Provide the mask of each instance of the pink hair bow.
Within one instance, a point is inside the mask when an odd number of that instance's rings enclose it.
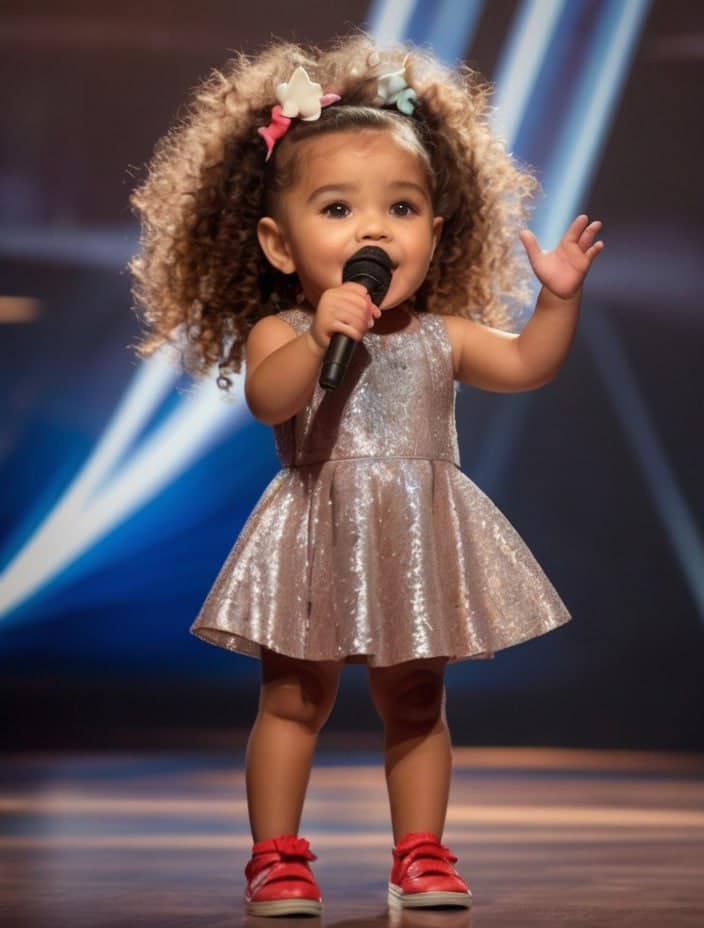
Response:
[[[267,149],[267,153],[265,161],[269,160],[276,142],[286,133],[293,119],[282,115],[282,107],[278,104],[272,107],[271,116],[271,120],[268,126],[258,128],[257,131],[265,141]]]

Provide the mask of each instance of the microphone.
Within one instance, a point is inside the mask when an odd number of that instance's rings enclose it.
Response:
[[[365,287],[375,305],[379,306],[388,291],[391,282],[392,266],[390,257],[383,249],[375,246],[365,246],[350,257],[343,266],[342,282],[353,281]],[[319,385],[326,390],[333,390],[341,383],[351,360],[357,341],[344,333],[334,332],[325,355]]]

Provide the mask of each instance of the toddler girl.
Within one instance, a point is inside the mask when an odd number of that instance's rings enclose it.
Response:
[[[372,699],[384,724],[386,773],[394,841],[388,899],[393,906],[471,905],[471,893],[442,839],[451,773],[451,745],[445,713],[444,670],[449,661],[493,657],[495,651],[544,633],[569,620],[569,613],[516,531],[482,492],[460,470],[454,411],[456,381],[500,392],[534,390],[552,379],[565,361],[576,327],[583,279],[603,244],[594,240],[600,224],[579,216],[553,252],[542,253],[533,234],[521,228],[536,182],[510,158],[487,124],[487,88],[469,68],[447,69],[422,50],[400,45],[381,51],[363,34],[339,40],[329,51],[278,42],[253,59],[240,55],[198,87],[183,123],[159,143],[147,179],[131,200],[142,220],[142,249],[130,266],[148,330],[138,348],[144,357],[165,341],[180,343],[185,369],[200,377],[217,363],[221,388],[228,390],[246,355],[245,396],[254,417],[273,426],[281,468],[253,510],[191,629],[199,638],[261,660],[260,705],[247,748],[246,783],[254,852],[246,868],[245,909],[257,915],[319,913],[322,897],[308,862],[316,859],[298,830],[316,739],[334,704],[344,662],[366,661]],[[361,283],[341,280],[348,259],[367,246],[383,249],[391,266],[390,288],[377,307]],[[356,342],[345,377],[335,390],[320,387],[321,366],[335,332]],[[519,335],[512,334],[509,305],[526,295],[526,265],[518,236],[542,286],[534,313]]]

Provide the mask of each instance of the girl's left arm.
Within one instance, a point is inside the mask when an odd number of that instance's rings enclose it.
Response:
[[[577,323],[584,279],[594,260],[604,247],[603,242],[594,240],[602,225],[600,221],[589,222],[588,216],[582,214],[573,221],[566,233],[553,251],[543,253],[534,234],[527,229],[519,233],[532,267],[542,286],[534,312],[516,340],[516,345],[529,377],[544,383],[553,378],[565,361],[573,340]]]

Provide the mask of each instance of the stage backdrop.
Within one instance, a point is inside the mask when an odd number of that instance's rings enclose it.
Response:
[[[606,248],[588,281],[579,330],[568,362],[554,381],[538,391],[513,396],[460,388],[457,406],[463,470],[487,492],[522,534],[573,614],[573,621],[552,634],[498,654],[493,661],[465,661],[449,669],[449,710],[457,742],[702,748],[704,581],[702,400],[703,389],[702,128],[704,6],[680,0],[491,1],[304,4],[222,2],[101,5],[10,1],[0,15],[0,76],[7,93],[0,114],[0,390],[0,664],[5,746],[116,743],[157,725],[164,739],[207,729],[247,727],[255,710],[259,663],[203,644],[187,630],[253,505],[278,469],[271,430],[252,419],[242,400],[241,378],[232,403],[223,402],[212,382],[195,387],[159,358],[141,365],[127,347],[138,335],[125,267],[139,234],[127,202],[155,143],[176,117],[191,86],[236,50],[255,51],[273,35],[320,42],[360,25],[386,40],[401,38],[428,44],[446,61],[466,60],[496,82],[496,121],[516,156],[535,166],[544,189],[532,223],[544,247],[552,247],[569,220],[581,210],[604,220]],[[348,668],[331,726],[376,727],[361,668]]]

